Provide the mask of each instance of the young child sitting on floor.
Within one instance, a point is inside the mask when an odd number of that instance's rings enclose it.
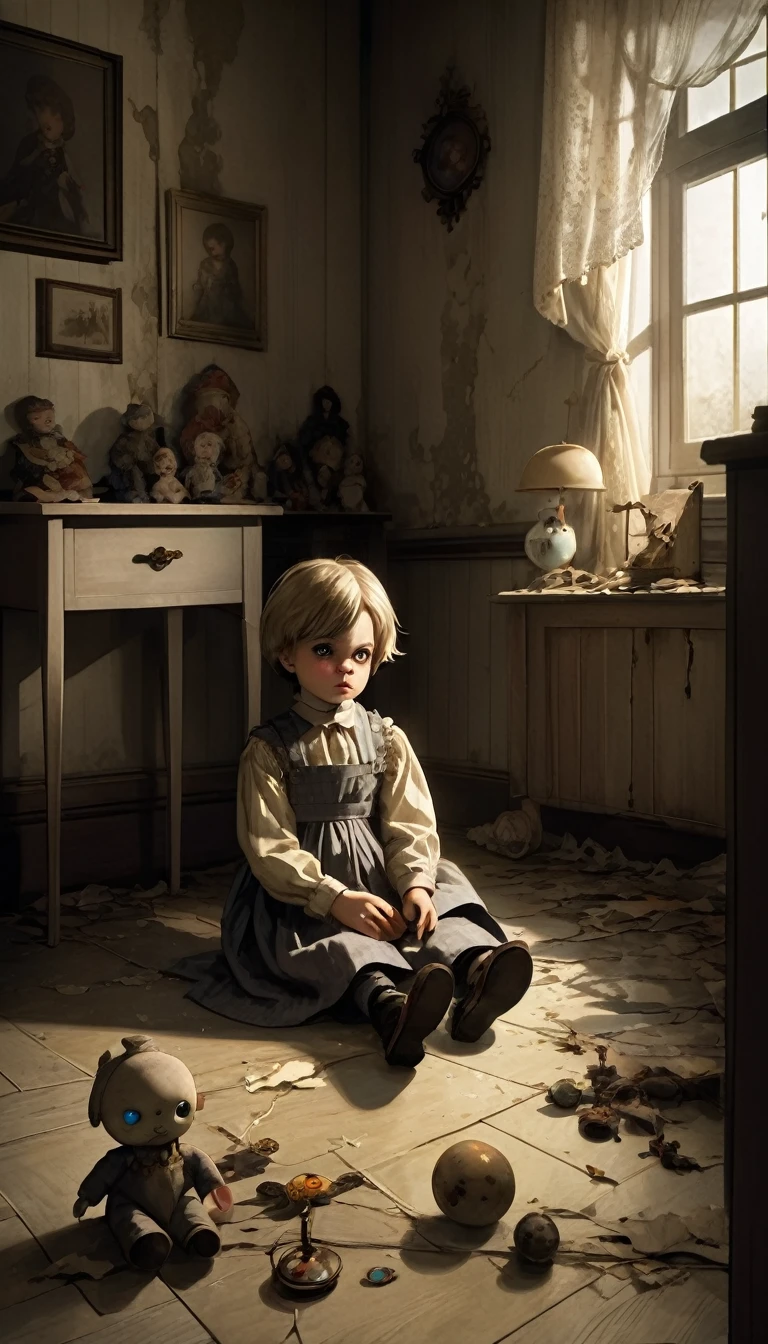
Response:
[[[204,974],[187,963],[185,973],[201,976],[189,996],[220,1013],[264,1027],[294,1026],[324,1014],[368,1018],[380,1036],[388,1063],[413,1067],[424,1057],[423,1040],[438,1026],[455,997],[450,1033],[455,1040],[476,1041],[526,994],[532,975],[532,960],[524,942],[509,942],[458,866],[441,858],[433,806],[424,775],[404,732],[356,701],[379,666],[396,655],[397,619],[386,593],[374,574],[357,561],[310,560],[292,567],[275,585],[264,608],[261,625],[262,655],[295,681],[294,708],[253,729],[241,760],[238,790],[238,837],[248,862],[228,897],[222,920],[222,959],[203,958]],[[416,973],[407,995],[399,986]]]

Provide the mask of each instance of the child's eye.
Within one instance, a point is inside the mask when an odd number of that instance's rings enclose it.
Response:
[[[129,1126],[134,1126],[141,1120],[141,1114],[136,1110],[128,1109],[123,1112],[123,1119],[125,1124]]]
[[[331,656],[332,652],[331,644],[325,643],[323,644],[319,644],[313,647],[313,653],[320,658],[327,658]]]
[[[369,660],[371,655],[369,649],[358,649],[353,656],[355,660],[363,663]]]
[[[190,1114],[191,1108],[189,1101],[183,1100],[177,1104],[175,1112],[176,1116],[181,1118],[185,1118]]]

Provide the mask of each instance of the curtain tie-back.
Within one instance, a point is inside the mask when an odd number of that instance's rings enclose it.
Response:
[[[604,353],[588,347],[585,352],[585,359],[589,362],[607,366],[612,366],[621,363],[630,364],[630,357],[626,351],[611,349]]]

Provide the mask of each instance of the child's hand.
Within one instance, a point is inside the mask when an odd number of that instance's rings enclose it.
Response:
[[[382,898],[368,893],[346,891],[337,896],[331,908],[332,915],[341,923],[357,932],[382,941],[395,941],[405,933],[405,923],[398,911]]]
[[[403,912],[406,919],[410,922],[418,920],[416,932],[419,939],[423,938],[426,933],[431,933],[436,927],[438,920],[437,912],[430,895],[426,890],[419,888],[411,888],[403,898]]]
[[[73,1216],[79,1220],[83,1217],[89,1207],[88,1201],[82,1197],[78,1197],[73,1207]]]

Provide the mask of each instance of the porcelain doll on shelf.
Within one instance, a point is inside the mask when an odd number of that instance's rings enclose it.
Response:
[[[268,482],[269,498],[288,511],[296,512],[307,511],[309,507],[309,495],[300,465],[298,451],[289,443],[279,443],[269,465]]]
[[[183,474],[183,483],[194,503],[216,503],[220,502],[221,474],[217,466],[223,447],[222,439],[218,434],[207,431],[198,434],[193,443],[191,451],[192,461]]]
[[[339,483],[338,490],[339,500],[344,511],[351,512],[369,512],[365,497],[366,482],[363,472],[363,459],[359,453],[353,452],[344,461],[342,478]]]
[[[380,664],[396,657],[397,620],[386,593],[372,572],[354,560],[306,560],[287,571],[273,588],[263,611],[260,634],[265,659],[294,682],[296,693],[292,709],[253,729],[241,759],[238,788],[238,838],[247,860],[228,897],[222,919],[222,955],[186,958],[174,971],[196,981],[188,996],[210,1009],[260,1028],[294,1027],[324,1014],[372,1022],[390,1064],[413,1067],[424,1057],[423,1040],[436,1029],[455,998],[450,1031],[455,1040],[475,1042],[525,995],[532,977],[532,958],[524,943],[509,941],[459,867],[441,857],[433,806],[423,771],[404,733],[389,720],[361,707],[357,699]],[[407,994],[400,986],[416,972]]]
[[[99,502],[94,499],[92,483],[87,473],[85,455],[65,437],[56,421],[54,404],[50,400],[28,395],[16,403],[14,410],[20,432],[10,441],[16,455],[11,474],[14,484],[14,499],[23,502],[57,503],[62,502]]]
[[[224,504],[253,501],[262,502],[267,498],[267,483],[265,466],[257,455],[248,425],[237,410],[239,391],[230,376],[217,365],[208,365],[192,382],[188,389],[189,417],[180,437],[181,449],[188,461],[192,462],[192,449],[198,434],[208,431],[217,434],[222,442],[220,465],[221,479],[220,502]]]
[[[157,450],[153,459],[153,470],[157,478],[150,491],[151,499],[157,503],[180,504],[189,500],[189,492],[176,475],[178,466],[175,454],[170,448],[164,447]]]

